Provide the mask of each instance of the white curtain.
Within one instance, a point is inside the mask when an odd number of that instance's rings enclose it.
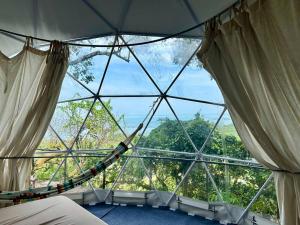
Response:
[[[32,156],[47,129],[54,111],[58,98],[63,79],[68,65],[68,47],[58,42],[53,42],[50,47],[49,51],[41,51],[33,48],[27,43],[22,51],[17,55],[11,58],[7,57],[0,52],[0,150],[0,157],[8,157]],[[0,190],[17,190],[24,189],[30,175],[31,167],[31,159],[5,159],[0,161]]]
[[[233,10],[234,14],[227,23],[221,24],[217,19],[207,24],[206,35],[203,45],[198,53],[198,57],[202,62],[205,68],[213,75],[221,90],[236,128],[246,147],[260,163],[273,170],[275,181],[280,214],[281,225],[300,225],[300,120],[300,0],[283,1],[279,0],[259,0],[248,6],[242,0],[242,6],[238,9]]]

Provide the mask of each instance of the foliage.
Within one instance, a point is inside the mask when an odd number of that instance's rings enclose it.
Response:
[[[95,78],[95,77],[91,70],[93,63],[92,59],[86,59],[88,60],[84,60],[79,63],[73,65],[69,67],[70,72],[75,78],[80,80],[86,83],[88,83],[94,80]],[[73,57],[74,58],[77,58],[83,55],[84,54],[86,54],[86,52],[83,53],[80,47],[74,46],[72,46],[71,51],[72,52],[71,57],[71,61]]]

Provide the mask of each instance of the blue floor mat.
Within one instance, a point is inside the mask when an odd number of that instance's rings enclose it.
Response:
[[[192,217],[183,212],[178,211],[178,210],[174,212],[164,208],[155,209],[149,206],[140,207],[132,206],[128,206],[124,207],[100,204],[92,206],[83,206],[90,212],[110,225],[220,225],[218,222],[214,221],[207,220],[204,218],[197,216]]]

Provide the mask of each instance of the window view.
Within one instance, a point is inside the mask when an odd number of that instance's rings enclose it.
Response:
[[[202,40],[176,38],[153,44],[132,47],[94,48],[71,47],[71,54],[69,68],[63,84],[58,104],[49,128],[36,153],[36,158],[33,163],[34,168],[30,185],[36,187],[55,184],[77,175],[83,170],[90,168],[110,152],[143,122],[143,128],[131,144],[129,151],[103,173],[80,187],[86,190],[91,187],[116,190],[146,191],[151,190],[167,191],[178,195],[211,202],[217,202],[223,199],[227,203],[246,208],[271,173],[256,162],[243,145],[227,111],[220,91],[217,84],[208,72],[200,64],[195,54]],[[251,211],[267,216],[275,220],[279,217],[274,185],[270,182],[259,197],[251,207]],[[151,40],[153,37],[133,36],[128,36],[108,37],[81,41],[86,43],[99,44],[118,43],[123,44]]]

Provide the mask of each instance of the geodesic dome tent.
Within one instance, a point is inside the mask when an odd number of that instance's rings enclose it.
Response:
[[[270,1],[102,1],[39,1],[5,2],[0,10],[1,46],[1,108],[0,126],[2,130],[0,144],[2,191],[0,198],[7,204],[11,204],[11,196],[15,196],[12,202],[19,203],[63,192],[77,186],[76,190],[64,194],[81,204],[107,203],[111,205],[84,206],[109,224],[120,224],[118,217],[128,218],[130,209],[116,207],[128,205],[163,207],[216,220],[222,223],[251,224],[275,224],[280,211],[282,224],[294,224],[297,219],[297,190],[297,165],[298,155],[296,149],[299,93],[297,87],[297,62],[285,61],[291,55],[297,57],[296,49],[282,47],[285,39],[297,44],[297,26],[286,30],[287,21],[296,21],[292,16],[298,6],[291,3],[284,5]],[[34,217],[34,210],[23,217],[35,221],[59,219],[70,216],[71,210],[60,215]],[[155,210],[151,215],[160,214],[156,223],[184,223],[180,220]],[[141,213],[141,221],[129,220],[130,224],[155,224],[154,220],[147,220],[143,212],[134,209],[133,215]],[[121,154],[113,149],[125,140],[127,153]],[[31,203],[31,209],[38,209],[52,204],[50,199],[45,203]],[[144,124],[131,141],[127,139],[140,125]],[[208,224],[207,219],[187,223]],[[71,203],[60,200],[61,204],[72,209]],[[275,178],[279,208],[275,194],[273,174]],[[288,210],[284,202],[294,205],[293,210]],[[284,191],[287,186],[295,186],[290,192]],[[81,224],[85,220],[74,219],[74,223]],[[277,63],[275,67],[268,60],[272,58]],[[14,209],[27,211],[21,205]],[[2,215],[12,215],[8,209]],[[6,222],[14,218],[3,217]]]

